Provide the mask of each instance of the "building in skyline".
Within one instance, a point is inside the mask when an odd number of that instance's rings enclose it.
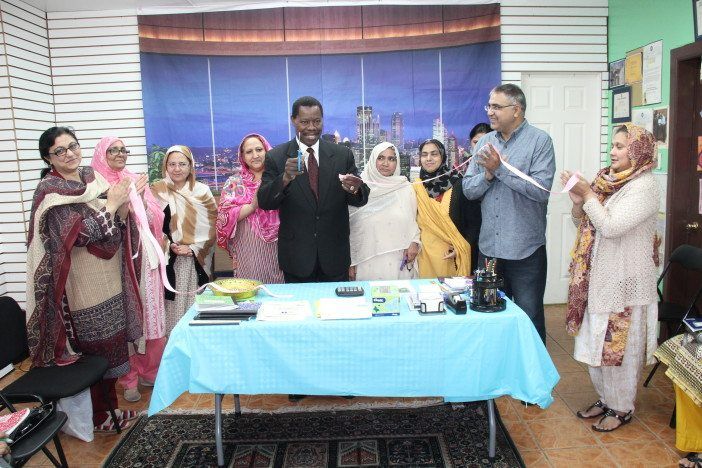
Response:
[[[393,112],[391,119],[390,139],[389,141],[399,149],[403,149],[404,143],[404,123],[403,116],[402,112]]]
[[[437,140],[441,142],[442,144],[446,145],[447,137],[447,131],[445,126],[441,119],[437,118],[438,119],[434,119],[433,123],[432,138]]]
[[[458,159],[458,148],[457,139],[453,133],[446,138],[446,147],[447,159],[449,168],[453,167],[457,163]]]

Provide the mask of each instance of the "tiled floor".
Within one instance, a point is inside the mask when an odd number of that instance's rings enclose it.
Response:
[[[564,332],[564,306],[549,306],[546,313],[548,335],[547,348],[562,378],[554,392],[555,402],[546,411],[532,406],[526,408],[517,401],[507,397],[500,398],[497,402],[503,420],[528,467],[576,467],[580,466],[675,467],[681,455],[674,447],[675,432],[667,426],[673,409],[674,397],[672,385],[660,368],[648,388],[640,387],[634,422],[614,432],[605,434],[593,431],[590,426],[593,422],[577,419],[573,413],[597,399],[589,379],[585,366],[572,359],[573,340]],[[61,438],[69,464],[73,467],[99,467],[119,439],[118,435],[97,435],[92,443],[85,443],[64,434]],[[242,405],[247,408],[274,410],[290,405],[286,396],[280,395],[242,396]],[[213,407],[212,395],[184,394],[170,407],[180,409],[208,409]],[[366,399],[347,400],[340,398],[313,397],[295,404],[304,406],[331,405],[339,407],[360,403]],[[142,388],[142,401],[129,404],[120,397],[120,407],[145,411],[151,390]],[[51,464],[42,453],[34,456],[26,466],[46,466]],[[225,408],[233,408],[233,397],[227,396],[224,401]],[[0,380],[0,389],[7,384],[6,379]],[[368,399],[371,403],[390,399]]]

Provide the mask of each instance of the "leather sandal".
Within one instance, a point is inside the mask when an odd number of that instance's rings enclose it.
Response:
[[[702,468],[702,457],[700,453],[692,452],[685,457],[685,459],[693,463],[692,467],[695,468]],[[689,465],[683,465],[682,463],[678,463],[680,468],[686,468],[691,466]]]
[[[601,417],[603,414],[607,412],[609,408],[599,399],[585,410],[580,410],[576,412],[576,417],[583,419],[589,419],[597,417]],[[602,408],[602,412],[600,413],[588,416],[585,416],[584,413],[590,412],[594,408]]]
[[[612,409],[607,409],[606,413],[603,413],[601,418],[598,423],[592,426],[593,430],[600,432],[611,432],[631,422],[633,418],[631,410],[624,415],[620,415]],[[613,417],[619,420],[620,424],[614,427],[609,429],[604,429],[598,426],[608,417]]]

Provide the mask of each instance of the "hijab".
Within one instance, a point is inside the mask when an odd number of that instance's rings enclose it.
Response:
[[[420,147],[420,153],[423,146],[431,143],[436,145],[441,155],[442,160],[440,165],[435,172],[427,172],[422,166],[420,170],[420,179],[424,181],[428,179],[435,179],[428,182],[424,182],[427,191],[430,197],[434,199],[453,187],[453,185],[461,179],[461,175],[455,171],[451,171],[448,166],[446,151],[444,145],[439,140],[433,139],[427,139]]]
[[[121,170],[113,170],[109,165],[107,158],[107,150],[115,141],[123,141],[117,137],[109,136],[102,138],[95,147],[92,159],[91,164],[95,171],[100,173],[112,186],[127,177],[136,182],[140,176],[125,168]],[[146,210],[150,219],[150,228],[154,236],[158,240],[162,239],[163,234],[162,228],[163,226],[164,215],[159,203],[151,192],[147,186],[143,193],[143,199],[146,203]]]

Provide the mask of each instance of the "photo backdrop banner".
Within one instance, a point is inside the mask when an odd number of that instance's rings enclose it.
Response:
[[[452,164],[459,164],[466,156],[468,133],[475,124],[486,121],[485,106],[490,89],[500,84],[500,42],[494,38],[494,19],[487,34],[472,39],[464,34],[466,44],[456,44],[456,33],[423,34],[424,48],[410,48],[396,37],[386,38],[358,39],[360,53],[324,53],[341,47],[328,47],[332,40],[294,41],[292,53],[273,54],[276,44],[267,44],[267,54],[253,54],[245,48],[247,43],[254,53],[260,48],[261,41],[236,41],[237,54],[196,54],[154,52],[154,38],[142,40],[141,67],[146,134],[151,180],[160,178],[163,153],[170,145],[183,144],[192,148],[195,157],[197,178],[217,192],[228,177],[238,170],[238,147],[243,136],[250,133],[263,134],[274,147],[295,137],[290,119],[291,103],[300,96],[311,95],[320,100],[324,108],[324,138],[349,146],[354,153],[360,171],[374,144],[388,140],[400,148],[403,173],[409,176],[410,165],[418,165],[418,145],[429,137],[444,141]],[[190,41],[171,42],[180,50],[204,49]],[[303,53],[305,44],[311,44],[318,53]],[[202,41],[205,50],[221,42]],[[443,43],[451,44],[446,47],[425,47]],[[393,47],[401,50],[378,50]],[[292,41],[281,41],[285,47]],[[160,39],[164,44],[173,39]]]

